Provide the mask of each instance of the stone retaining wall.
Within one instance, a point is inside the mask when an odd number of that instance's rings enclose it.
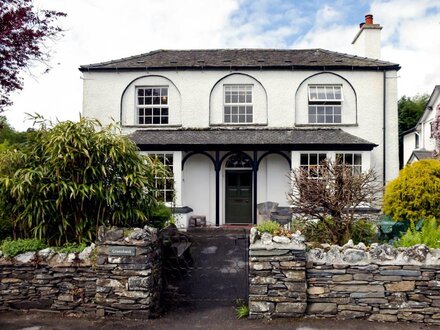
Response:
[[[161,272],[160,245],[156,229],[146,227],[142,229],[127,230],[116,228],[100,229],[97,246],[93,244],[78,254],[67,254],[57,253],[50,248],[35,252],[24,253],[11,259],[0,257],[0,310],[27,310],[31,309],[48,310],[70,313],[91,314],[99,316],[110,314],[119,315],[131,315],[135,317],[149,317],[155,315],[159,307],[161,284]],[[130,252],[135,255],[117,255]]]
[[[374,244],[368,248],[361,243],[355,246],[351,242],[343,247],[329,246],[305,252],[293,237],[290,243],[281,244],[262,236],[262,240],[254,240],[250,247],[249,282],[249,305],[251,318],[269,317],[306,316],[348,319],[359,318],[380,321],[406,321],[432,323],[440,323],[440,250],[431,250],[422,245],[409,248],[393,248],[387,245]]]

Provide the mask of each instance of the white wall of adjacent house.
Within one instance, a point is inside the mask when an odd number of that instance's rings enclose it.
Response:
[[[397,113],[397,86],[396,71],[387,71],[385,80],[382,71],[340,71],[334,72],[308,71],[276,71],[262,70],[228,71],[190,70],[186,71],[122,72],[83,72],[84,83],[83,116],[97,118],[106,125],[113,119],[122,123],[125,133],[144,128],[173,128],[177,127],[192,128],[205,128],[222,123],[223,106],[222,85],[229,84],[250,84],[254,86],[253,104],[256,114],[254,122],[248,126],[258,125],[269,128],[318,127],[326,126],[337,127],[378,145],[371,153],[371,164],[379,173],[383,173],[383,138],[384,80],[386,85],[386,96],[385,100],[387,141],[386,148],[386,181],[393,179],[398,174]],[[306,119],[308,111],[307,85],[320,83],[342,85],[344,97],[342,104],[342,124],[308,124]],[[169,87],[169,125],[138,125],[136,121],[135,92],[136,86],[159,86]]]
[[[403,165],[407,164],[414,150],[416,150],[416,135],[420,133],[415,132],[408,133],[403,136]]]

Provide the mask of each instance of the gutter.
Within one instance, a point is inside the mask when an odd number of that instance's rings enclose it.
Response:
[[[385,187],[386,181],[386,71],[383,71],[383,184]]]

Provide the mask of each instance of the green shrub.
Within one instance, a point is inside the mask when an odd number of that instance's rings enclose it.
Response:
[[[85,243],[65,243],[61,248],[57,249],[58,252],[63,253],[79,253],[83,251],[87,246],[87,244]]]
[[[154,182],[156,176],[165,176],[166,170],[157,161],[139,154],[137,146],[127,137],[120,134],[114,125],[103,127],[98,121],[81,118],[78,122],[66,121],[53,126],[44,121],[40,121],[41,127],[30,136],[25,146],[3,158],[0,157],[0,217],[10,217],[14,221],[13,226],[17,237],[25,238],[32,237],[46,240],[48,244],[60,246],[68,242],[89,242],[95,239],[97,230],[100,225],[128,227],[146,221],[156,203]],[[35,118],[36,122],[42,118]]]
[[[159,203],[152,209],[148,224],[149,225],[158,229],[163,229],[167,224],[169,222],[172,220],[172,213],[169,207],[162,203]]]
[[[423,223],[421,230],[417,232],[416,226],[413,222],[408,230],[396,243],[397,246],[406,247],[410,247],[419,244],[424,244],[429,247],[434,248],[440,248],[440,226],[435,218],[427,218]]]
[[[383,212],[391,216],[396,221],[408,221],[415,222],[423,218],[432,217],[440,219],[440,161],[436,160],[422,160],[407,166],[401,170],[399,176],[388,184],[384,195]]]
[[[46,247],[44,243],[40,240],[36,239],[19,239],[15,240],[5,240],[0,247],[1,252],[2,251],[6,258],[11,258],[19,254],[32,251],[38,251]]]
[[[272,234],[276,231],[280,231],[282,229],[280,224],[278,222],[272,221],[266,221],[256,227],[257,229],[260,233],[264,233],[266,232]]]
[[[362,242],[366,244],[370,244],[377,241],[378,235],[378,230],[376,225],[372,221],[365,219],[360,219],[353,222],[351,228],[351,238],[355,244]]]
[[[333,227],[338,226],[338,222],[334,220],[331,216],[327,216],[322,220],[318,219],[314,220],[294,219],[291,226],[293,231],[299,230],[304,236],[307,242],[317,242],[322,243],[335,244],[334,232]],[[366,244],[370,244],[377,241],[377,227],[373,222],[366,219],[360,219],[358,220],[354,220],[347,228],[347,230],[340,244],[342,245],[348,242],[351,238],[355,244],[362,242]]]

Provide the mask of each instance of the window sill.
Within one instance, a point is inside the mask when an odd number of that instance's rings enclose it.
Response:
[[[224,123],[220,124],[210,124],[210,127],[231,127],[231,126],[235,127],[246,126],[246,127],[251,126],[249,127],[258,126],[268,126],[268,124],[266,123]]]
[[[138,124],[134,125],[122,125],[122,127],[127,128],[175,128],[182,127],[182,125],[181,124],[175,125],[177,124]]]
[[[360,125],[356,123],[348,124],[341,123],[339,124],[326,124],[314,123],[312,124],[295,124],[295,127],[357,127]]]

